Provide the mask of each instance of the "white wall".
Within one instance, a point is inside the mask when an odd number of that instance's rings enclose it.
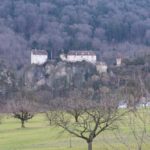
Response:
[[[92,63],[96,63],[97,60],[96,55],[68,55],[67,57],[67,61],[71,62],[84,61],[91,62]]]
[[[121,58],[117,58],[116,60],[116,64],[117,66],[121,66],[122,62],[122,59]]]
[[[66,54],[60,54],[60,59],[63,61],[67,61],[67,59],[65,55]]]
[[[31,64],[43,65],[43,64],[47,62],[48,58],[48,55],[34,55],[31,51]]]
[[[96,64],[96,68],[99,73],[107,73],[108,67],[106,64]]]

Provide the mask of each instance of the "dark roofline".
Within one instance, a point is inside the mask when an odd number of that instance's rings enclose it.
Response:
[[[45,50],[37,50],[35,49],[31,51],[34,55],[48,55],[48,52]]]
[[[81,50],[83,51],[77,50],[72,50],[68,52],[68,55],[95,55],[97,54],[93,51],[91,50],[87,51],[89,50]]]

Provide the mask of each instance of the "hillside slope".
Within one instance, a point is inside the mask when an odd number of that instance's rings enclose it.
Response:
[[[134,55],[137,53],[149,52],[150,38],[150,0],[127,0],[123,1],[117,0],[50,0],[24,0],[20,1],[16,0],[6,0],[0,2],[0,57],[13,66],[19,68],[28,63],[29,61],[31,48],[35,48],[46,49],[50,54],[51,50],[55,58],[60,50],[64,49],[66,51],[73,49],[90,49],[98,51],[102,57],[105,56],[114,57],[119,51],[123,55]]]

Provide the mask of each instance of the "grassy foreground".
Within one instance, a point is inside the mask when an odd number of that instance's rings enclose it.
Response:
[[[70,134],[66,133],[61,129],[54,127],[50,127],[49,124],[44,115],[38,115],[33,118],[33,119],[29,121],[26,125],[27,128],[23,129],[20,128],[20,123],[18,120],[14,119],[10,116],[5,116],[2,121],[2,124],[0,124],[0,150],[86,150],[87,146],[85,141],[69,135]],[[93,144],[93,149],[96,150],[125,150],[127,149],[120,141],[116,139],[114,135],[111,131],[107,131],[102,134],[98,137],[96,138]],[[127,126],[122,126],[121,135],[124,140],[130,145],[131,149],[136,150],[136,143],[129,130]],[[146,142],[143,148],[145,150],[149,150],[150,148],[150,143]],[[70,142],[72,147],[70,149]]]

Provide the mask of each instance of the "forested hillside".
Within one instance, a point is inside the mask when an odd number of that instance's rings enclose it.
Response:
[[[30,52],[31,48],[36,48],[45,49],[53,53],[54,57],[56,57],[60,50],[64,49],[66,51],[73,49],[90,49],[98,51],[104,56],[115,56],[119,51],[123,55],[132,55],[136,53],[149,52],[150,38],[150,0],[76,0],[1,0],[0,3],[0,59],[3,59],[12,65],[18,68],[29,62]]]

